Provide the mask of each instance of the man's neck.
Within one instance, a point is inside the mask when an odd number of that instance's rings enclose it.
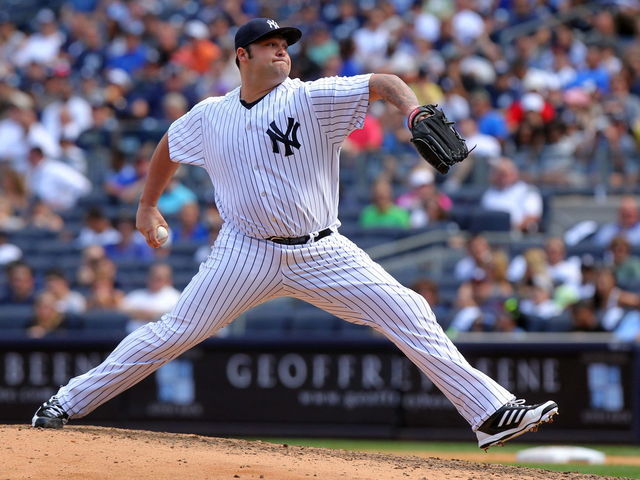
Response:
[[[282,82],[276,83],[267,87],[265,87],[264,81],[251,81],[247,79],[243,79],[240,92],[240,99],[247,103],[251,103],[265,96],[280,85]]]

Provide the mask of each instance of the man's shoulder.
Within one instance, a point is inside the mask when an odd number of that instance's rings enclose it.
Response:
[[[206,108],[206,107],[219,105],[224,103],[230,100],[232,96],[236,91],[238,89],[235,89],[222,96],[211,96],[204,99],[197,103],[193,108],[196,109]]]

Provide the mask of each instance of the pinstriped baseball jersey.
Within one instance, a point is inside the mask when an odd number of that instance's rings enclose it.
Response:
[[[176,162],[200,166],[206,169],[214,186],[217,205],[223,219],[247,235],[257,238],[273,236],[299,236],[340,225],[337,217],[338,205],[339,154],[343,139],[353,130],[362,127],[369,102],[369,74],[345,78],[337,77],[325,78],[312,82],[287,79],[249,109],[240,102],[240,87],[222,97],[206,99],[172,124],[169,130],[170,158]]]

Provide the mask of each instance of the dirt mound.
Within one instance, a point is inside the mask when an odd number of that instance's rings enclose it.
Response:
[[[213,480],[224,479],[307,480],[315,478],[325,480],[530,480],[601,480],[606,477],[559,473],[532,469],[475,463],[458,460],[448,460],[280,445],[262,442],[212,438],[193,435],[159,433],[96,427],[68,426],[61,430],[40,430],[26,426],[0,425],[0,480],[111,480],[116,479],[165,480]]]

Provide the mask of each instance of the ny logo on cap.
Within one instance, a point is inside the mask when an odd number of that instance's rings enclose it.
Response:
[[[279,28],[279,27],[278,23],[275,20],[269,19],[266,21],[268,25],[269,25],[271,29],[275,29]]]
[[[287,127],[285,132],[281,131],[274,121],[270,122],[270,127],[266,132],[272,140],[272,149],[273,153],[280,153],[278,142],[281,142],[285,147],[285,156],[289,156],[293,154],[292,147],[299,149],[301,145],[297,137],[297,132],[301,124],[291,117],[288,117]]]

